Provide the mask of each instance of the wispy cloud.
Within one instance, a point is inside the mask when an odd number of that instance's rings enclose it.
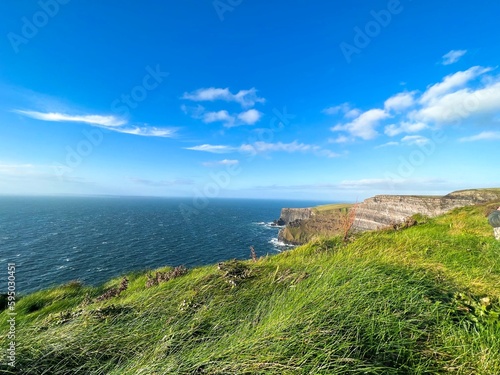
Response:
[[[122,133],[135,135],[149,137],[172,138],[177,136],[178,128],[162,128],[147,126],[136,126],[134,127],[112,128],[113,131]]]
[[[338,189],[359,190],[373,190],[371,189],[386,190],[389,188],[392,190],[399,190],[403,191],[412,190],[427,190],[430,188],[439,189],[446,188],[450,182],[443,179],[435,178],[409,179],[373,178],[375,179],[345,180],[338,184]]]
[[[428,128],[428,125],[422,122],[416,122],[402,121],[399,125],[393,124],[386,126],[384,130],[385,134],[391,137],[398,135],[402,133],[416,133]]]
[[[258,186],[255,188],[263,190],[300,190],[319,191],[323,190],[334,191],[381,191],[385,192],[389,190],[396,192],[418,191],[443,190],[447,191],[452,190],[454,186],[450,182],[443,179],[434,178],[408,179],[375,178],[371,179],[347,180],[333,183],[323,183],[296,185],[280,185]]]
[[[348,137],[344,135],[340,135],[337,137],[328,139],[328,142],[331,143],[338,144],[342,144],[352,142],[352,138]]]
[[[46,112],[19,110],[13,110],[13,112],[38,120],[52,122],[73,122],[82,123],[97,127],[105,128],[112,131],[121,133],[141,136],[170,138],[175,136],[179,128],[169,127],[159,127],[144,125],[134,125],[128,124],[126,120],[112,115],[75,115],[53,112]]]
[[[218,154],[229,153],[237,151],[237,148],[225,145],[221,145],[201,144],[203,145],[194,146],[185,148],[185,149],[190,150],[206,152]]]
[[[467,50],[452,50],[442,56],[442,65],[450,65],[455,63],[459,61],[459,59],[467,53]]]
[[[475,66],[464,71],[460,71],[447,76],[440,82],[429,87],[420,98],[420,103],[432,103],[438,100],[447,94],[457,89],[464,87],[467,83],[483,74],[492,70],[493,69],[479,66]]]
[[[352,108],[350,104],[346,102],[341,104],[337,106],[334,106],[328,107],[322,110],[322,113],[329,115],[336,115],[341,114],[345,118],[349,119],[350,118],[354,118],[360,115],[361,111],[360,110],[356,108]]]
[[[153,187],[165,187],[183,185],[193,185],[194,181],[187,179],[162,180],[153,180],[138,178],[130,178],[130,181],[136,184],[138,184]]]
[[[28,173],[36,168],[33,164],[14,164],[0,163],[0,173],[11,174],[17,174],[21,173],[23,174]]]
[[[13,112],[32,118],[44,121],[59,122],[76,122],[107,127],[117,127],[126,124],[125,120],[112,115],[108,116],[98,115],[72,115],[54,112],[45,113],[36,111],[14,110]]]
[[[207,162],[203,162],[202,165],[206,167],[213,167],[222,166],[235,165],[239,164],[239,160],[231,159],[223,159],[225,160]]]
[[[374,148],[377,149],[388,147],[398,146],[399,144],[400,143],[395,141],[391,141],[377,146]]]
[[[306,144],[295,141],[289,143],[277,142],[275,143],[258,141],[253,143],[246,143],[236,147],[224,145],[216,145],[206,144],[185,148],[189,150],[200,151],[219,154],[237,152],[254,155],[257,154],[265,154],[277,152],[283,152],[292,153],[299,152],[306,153],[308,152],[313,153],[319,156],[332,157],[336,157],[341,155],[329,150],[323,149],[317,145]]]
[[[189,115],[193,118],[201,120],[205,123],[212,123],[219,122],[223,124],[223,126],[228,128],[245,125],[254,125],[261,119],[263,114],[259,111],[255,109],[251,109],[237,113],[230,114],[227,110],[211,111],[207,111],[203,106],[199,105],[195,107],[189,107],[182,104],[181,108],[183,112]]]
[[[237,102],[243,107],[253,107],[257,103],[264,103],[265,99],[258,96],[255,87],[248,90],[241,90],[234,94],[230,92],[229,88],[219,88],[211,87],[209,88],[201,88],[192,92],[187,92],[183,94],[182,99],[184,99],[198,102],[203,101],[209,101],[211,102],[219,100],[229,102]]]
[[[342,104],[335,106],[331,106],[326,108],[322,110],[322,113],[329,115],[335,115],[340,113],[344,114],[350,110],[350,106],[349,103],[342,103]]]
[[[427,138],[423,136],[417,135],[414,135],[410,136],[406,136],[401,139],[401,143],[403,144],[410,145],[414,145],[421,146],[426,144],[430,142],[431,141]]]
[[[315,146],[310,145],[294,141],[290,143],[285,143],[279,142],[275,143],[271,143],[259,141],[251,144],[244,144],[240,146],[240,151],[245,152],[255,153],[282,152],[286,152],[290,153],[297,152],[305,152],[313,150]]]
[[[88,183],[87,180],[75,176],[63,175],[58,175],[55,171],[55,165],[48,165],[25,163],[12,163],[0,162],[0,176],[4,179],[18,181],[23,181],[27,184],[43,181],[47,182],[48,181],[59,183],[63,182],[68,183]]]
[[[472,136],[460,138],[459,142],[471,142],[489,140],[500,140],[500,131],[485,131],[478,134]]]
[[[318,156],[326,157],[331,158],[341,156],[333,151],[327,149],[323,149],[317,145],[306,144],[295,141],[289,143],[275,142],[277,143],[265,142],[260,141],[249,144],[244,144],[239,147],[239,151],[244,153],[255,154],[266,154],[276,152],[297,153],[295,152],[306,153],[312,153]]]

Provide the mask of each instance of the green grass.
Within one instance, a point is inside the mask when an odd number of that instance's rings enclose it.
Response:
[[[313,208],[314,213],[319,214],[329,214],[335,211],[342,211],[350,208],[354,205],[352,204],[330,204],[326,205],[323,205],[317,206]]]
[[[344,244],[337,238],[321,239],[287,252],[253,261],[235,261],[193,269],[186,274],[146,289],[147,273],[128,274],[129,287],[118,296],[98,303],[95,299],[110,288],[119,286],[123,278],[117,278],[98,288],[86,287],[75,283],[31,294],[19,300],[17,306],[17,365],[15,369],[0,365],[0,373],[11,374],[380,374],[500,374],[500,242],[495,240],[484,214],[486,207],[467,207],[404,230],[365,233]],[[7,348],[7,317],[4,311],[0,316],[0,348]]]

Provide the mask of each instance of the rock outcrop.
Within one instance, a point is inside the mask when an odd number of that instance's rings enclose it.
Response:
[[[277,225],[289,225],[292,223],[296,223],[310,218],[313,214],[312,208],[283,208],[281,211],[280,218],[276,222]]]

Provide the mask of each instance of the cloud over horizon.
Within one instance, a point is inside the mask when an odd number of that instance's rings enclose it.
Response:
[[[306,153],[310,152],[318,156],[322,156],[330,158],[336,157],[340,155],[330,150],[324,149],[317,145],[315,145],[300,143],[296,140],[288,143],[278,142],[273,143],[269,142],[258,141],[251,143],[244,143],[236,147],[225,145],[217,145],[205,144],[184,148],[188,150],[199,151],[218,154],[227,153],[234,153],[238,152],[252,155],[279,152],[294,153],[299,152]]]

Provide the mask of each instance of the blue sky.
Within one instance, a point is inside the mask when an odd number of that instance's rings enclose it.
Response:
[[[0,194],[88,194],[182,196],[204,199],[222,197],[275,198],[323,200],[361,200],[375,194],[439,194],[462,188],[500,186],[498,167],[500,132],[500,33],[496,32],[500,3],[493,1],[338,1],[188,0],[178,1],[84,0],[52,0],[30,1],[4,0],[0,4]]]

